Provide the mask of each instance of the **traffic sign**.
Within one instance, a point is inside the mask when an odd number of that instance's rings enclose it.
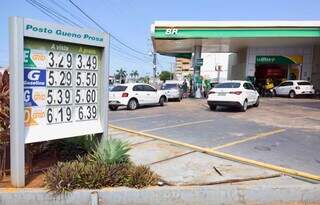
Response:
[[[108,77],[109,34],[59,25],[18,17],[11,17],[10,22],[10,89],[12,93],[10,97],[11,141],[12,182],[16,186],[24,186],[24,143],[30,143],[98,133],[107,133],[107,97]]]

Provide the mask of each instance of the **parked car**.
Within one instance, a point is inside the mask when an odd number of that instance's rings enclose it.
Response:
[[[298,95],[313,95],[315,94],[315,90],[310,82],[303,80],[289,80],[283,82],[274,88],[274,94],[277,96],[288,96],[291,98],[293,98],[297,96]]]
[[[131,83],[127,84],[123,84],[115,86],[109,93],[109,109],[112,110],[117,110],[119,106],[125,106],[130,110],[134,110],[138,108],[139,106],[144,105],[154,105],[159,104],[157,105],[163,106],[164,104],[167,100],[167,98],[163,91],[155,89],[155,88],[148,84],[140,83]]]
[[[173,99],[179,101],[183,100],[182,99],[182,89],[181,89],[179,84],[177,83],[166,83],[161,86],[161,90],[163,90],[165,94],[168,99],[169,101],[169,99]]]
[[[217,84],[216,86],[209,91],[208,96],[207,102],[211,110],[215,110],[217,106],[238,107],[243,111],[247,110],[248,106],[252,106],[259,107],[259,94],[254,87],[249,81],[225,81],[227,82]]]

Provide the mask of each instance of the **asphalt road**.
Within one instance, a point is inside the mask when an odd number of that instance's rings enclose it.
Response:
[[[320,173],[320,100],[311,99],[266,98],[261,100],[261,105],[257,108],[251,108],[245,113],[230,109],[220,109],[214,112],[210,111],[207,106],[205,100],[185,99],[181,102],[169,102],[163,107],[144,107],[134,111],[130,111],[123,109],[113,112],[109,112],[110,124],[143,132],[155,134],[155,135],[199,146],[213,148],[223,152],[271,164],[319,175]]]

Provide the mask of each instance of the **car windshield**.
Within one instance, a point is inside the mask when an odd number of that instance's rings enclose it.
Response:
[[[239,88],[240,87],[240,83],[229,82],[227,83],[221,83],[216,85],[215,88]]]
[[[125,91],[127,88],[127,86],[115,86],[114,89],[113,87],[111,91],[114,92],[118,92]]]
[[[301,85],[311,85],[311,83],[307,82],[299,82],[296,84]]]
[[[177,89],[177,84],[165,84],[161,86],[161,90],[166,90]]]

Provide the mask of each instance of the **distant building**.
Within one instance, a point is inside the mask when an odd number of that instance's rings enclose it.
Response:
[[[176,63],[174,75],[177,80],[183,80],[186,76],[191,75],[193,74],[193,70],[191,62],[191,59],[185,58],[176,58]]]

